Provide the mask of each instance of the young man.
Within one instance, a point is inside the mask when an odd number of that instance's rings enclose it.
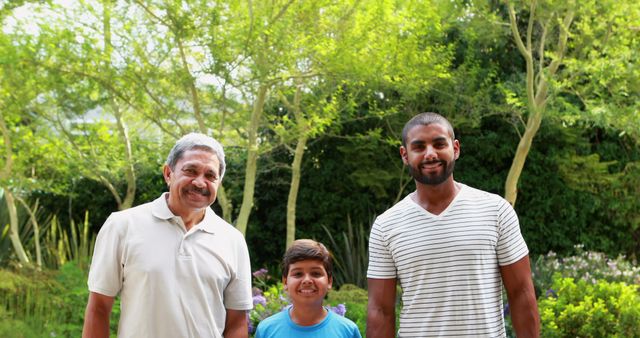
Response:
[[[367,326],[367,338],[395,337],[395,317],[396,283],[400,283],[402,290],[402,307],[398,337],[433,337],[444,336],[467,337],[505,337],[502,298],[502,285],[506,288],[514,328],[518,337],[537,337],[539,333],[539,321],[535,294],[532,282],[527,247],[521,235],[517,216],[509,203],[499,196],[476,189],[453,180],[454,165],[460,154],[460,143],[455,138],[452,126],[444,117],[434,113],[424,113],[414,117],[404,126],[400,154],[416,184],[416,190],[376,219],[371,230],[369,252],[368,283],[369,300]]]
[[[118,337],[149,337],[160,338],[189,337],[193,338],[248,337],[246,311],[252,308],[250,263],[246,244],[242,234],[215,214],[209,206],[214,202],[225,170],[225,161],[222,146],[214,139],[201,134],[188,134],[179,140],[172,149],[162,172],[170,190],[154,201],[123,211],[114,213],[108,218],[98,234],[88,280],[90,294],[85,316],[83,338],[109,337],[109,317],[115,297],[120,294],[121,310]]]
[[[330,254],[323,244],[307,239],[295,240],[286,252],[282,263],[283,267],[282,278],[285,290],[289,295],[292,306],[264,320],[257,326],[255,338],[322,338],[326,337],[339,338],[362,338],[355,323],[328,310],[322,306],[324,298],[332,285],[332,260]]]

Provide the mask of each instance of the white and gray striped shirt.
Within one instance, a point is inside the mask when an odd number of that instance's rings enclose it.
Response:
[[[433,215],[414,202],[409,195],[375,220],[370,234],[368,278],[380,279],[397,278],[403,291],[402,296],[403,307],[400,316],[399,337],[505,337],[502,298],[502,282],[499,267],[516,262],[528,254],[528,249],[520,232],[518,218],[511,205],[502,197],[461,184],[462,188],[449,206],[440,215]]]

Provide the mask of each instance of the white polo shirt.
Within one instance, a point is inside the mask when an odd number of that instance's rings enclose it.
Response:
[[[250,261],[245,240],[240,232],[207,208],[204,219],[187,232],[181,218],[173,214],[168,207],[165,194],[154,201],[123,211],[112,213],[98,233],[88,281],[89,291],[113,297],[119,294],[121,298],[121,311],[118,333],[118,337],[152,337],[156,338],[209,337],[222,337],[225,325],[226,309],[241,310],[250,310],[252,305]]]

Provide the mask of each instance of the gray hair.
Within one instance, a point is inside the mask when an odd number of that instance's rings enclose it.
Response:
[[[200,133],[188,133],[178,140],[171,150],[167,158],[166,163],[173,171],[176,164],[182,157],[185,152],[191,150],[195,149],[208,151],[214,153],[217,157],[220,163],[219,174],[221,180],[224,175],[226,166],[224,150],[221,144],[211,137]]]
[[[444,117],[436,113],[430,112],[425,112],[427,113],[422,113],[415,116],[406,123],[403,129],[402,134],[402,145],[406,147],[407,136],[410,130],[414,127],[420,125],[426,126],[434,123],[442,125],[447,128],[448,131],[452,140],[454,140],[455,136],[453,128],[450,122]]]

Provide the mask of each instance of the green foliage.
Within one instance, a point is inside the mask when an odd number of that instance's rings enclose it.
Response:
[[[55,216],[51,220],[50,224],[46,232],[46,236],[44,244],[48,259],[48,266],[53,268],[62,266],[69,262],[75,262],[83,269],[87,269],[92,255],[95,241],[95,234],[90,233],[89,216],[88,210],[85,214],[84,222],[80,225],[76,223],[72,220],[67,231],[62,227]]]
[[[254,308],[249,312],[250,330],[251,331],[255,330],[259,322],[281,311],[290,304],[284,291],[282,282],[279,282],[270,286],[264,290],[259,290],[257,295],[254,296]]]
[[[86,211],[90,209],[88,247],[94,234],[117,205],[110,190],[97,179],[100,173],[120,193],[126,190],[126,150],[113,119],[120,112],[130,131],[137,190],[134,205],[150,201],[166,189],[159,169],[176,136],[198,128],[198,107],[204,131],[218,137],[227,148],[229,170],[224,183],[231,202],[238,207],[246,174],[248,119],[259,81],[270,88],[259,132],[260,147],[256,189],[247,237],[253,266],[276,266],[284,249],[286,199],[290,182],[291,145],[296,116],[285,107],[284,98],[293,104],[297,89],[302,87],[300,105],[309,127],[296,208],[297,237],[314,238],[328,244],[334,239],[333,250],[344,247],[342,233],[349,237],[348,214],[353,224],[367,228],[372,215],[379,214],[415,188],[397,153],[403,123],[417,111],[437,111],[451,118],[462,143],[462,156],[456,164],[456,180],[500,194],[525,119],[524,66],[507,25],[506,6],[498,2],[355,1],[299,3],[219,1],[213,3],[165,1],[142,6],[139,2],[75,2],[66,7],[45,1],[21,1],[34,15],[17,18],[18,5],[4,5],[0,17],[6,28],[0,34],[0,112],[8,130],[0,140],[0,150],[11,144],[11,156],[3,152],[0,165],[13,158],[13,169],[0,182],[31,203],[38,198],[44,210],[42,237],[46,265],[52,267],[87,254],[85,246],[73,244],[81,237]],[[588,0],[578,7],[560,77],[550,80],[547,113],[522,173],[516,206],[525,238],[533,255],[553,251],[563,255],[571,253],[576,242],[609,255],[640,255],[640,181],[637,112],[638,97],[637,34],[638,3]],[[559,13],[571,4],[541,3],[537,13],[557,24]],[[18,207],[21,234],[29,255],[34,255],[28,222]],[[112,45],[105,45],[104,4],[111,4]],[[0,239],[0,266],[10,265],[12,251],[6,236]],[[522,33],[526,25],[527,8],[517,12]],[[534,25],[534,41],[538,40],[543,22]],[[543,67],[557,56],[549,48]],[[558,30],[550,29],[547,42],[557,39]],[[55,213],[57,231],[46,219]],[[92,20],[80,23],[75,18],[88,14]],[[288,146],[273,146],[284,140]]]
[[[354,284],[361,288],[366,288],[367,284],[367,280],[366,276],[368,265],[368,241],[369,231],[360,223],[354,226],[351,221],[350,215],[347,218],[347,231],[339,233],[339,243],[333,236],[328,228],[324,226],[323,227],[331,243],[330,249],[333,258],[335,269],[334,278],[334,282],[338,288],[346,283]]]
[[[553,284],[553,292],[539,301],[539,309],[541,317],[542,337],[623,337],[627,338],[640,337],[640,296],[638,292],[638,285],[630,285],[620,282],[599,281],[593,284],[583,280],[575,282],[573,278],[556,278]]]
[[[83,268],[87,268],[92,255],[95,238],[95,234],[90,231],[89,213],[85,212],[84,222],[77,223],[72,220],[70,224],[66,226],[60,223],[56,215],[52,216],[42,209],[38,209],[35,214],[40,230],[39,244],[41,248],[43,268],[48,269],[54,269],[68,262],[74,261]],[[28,215],[22,209],[18,207],[18,215],[21,240],[30,258],[35,257],[36,239],[34,235],[34,230]],[[8,237],[8,224],[0,237],[0,260],[0,265],[8,265],[14,249],[10,245]],[[1,208],[0,213],[0,223],[7,224],[6,208]],[[4,203],[4,199],[0,197],[0,203]]]
[[[613,259],[600,252],[586,251],[583,245],[575,245],[575,255],[560,257],[555,252],[550,252],[546,255],[540,255],[532,264],[532,275],[536,290],[538,295],[543,295],[551,289],[554,280],[560,277],[583,281],[591,284],[595,284],[599,281],[618,282],[640,285],[640,267],[634,261],[628,260],[625,256],[621,255]]]
[[[1,279],[0,292],[4,301],[2,305],[9,321],[20,322],[33,328],[33,333],[44,334],[54,334],[64,336],[80,336],[83,321],[72,320],[68,311],[71,305],[65,303],[71,299],[62,295],[68,289],[74,289],[75,285],[62,285],[55,279],[55,275],[49,272],[46,273],[21,269],[20,274],[5,270],[0,270]],[[83,307],[73,309],[83,315]]]
[[[327,296],[327,303],[332,305],[343,304],[347,310],[345,314],[345,317],[353,321],[358,326],[362,336],[365,337],[367,313],[368,296],[367,291],[353,284],[343,284],[339,289],[330,291]]]
[[[0,316],[0,334],[11,328],[15,331],[8,335],[1,335],[14,337],[21,334],[25,337],[43,337],[47,336],[68,337],[81,337],[85,310],[89,293],[86,285],[87,273],[76,262],[70,262],[60,266],[59,271],[39,271],[23,269],[16,272],[8,270],[0,270]],[[111,332],[116,333],[119,315],[119,301],[115,303],[111,318]]]

